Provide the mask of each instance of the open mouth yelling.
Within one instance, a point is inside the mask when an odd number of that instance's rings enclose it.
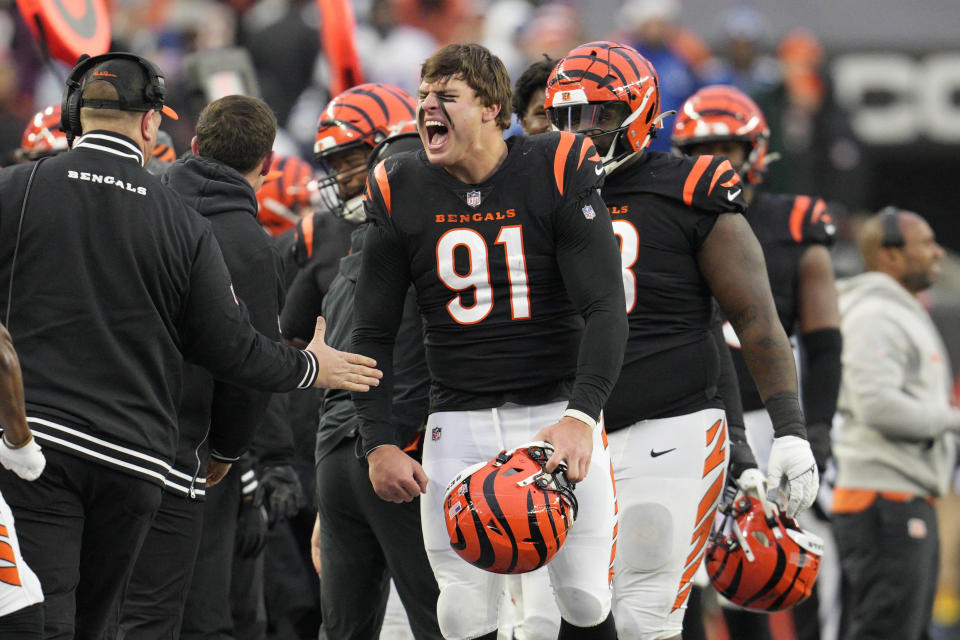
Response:
[[[427,150],[433,152],[437,152],[441,150],[449,140],[449,129],[447,125],[439,120],[427,118],[424,123],[424,128],[426,132]]]

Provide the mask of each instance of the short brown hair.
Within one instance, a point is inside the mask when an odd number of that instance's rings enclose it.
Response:
[[[451,44],[442,48],[425,61],[421,69],[421,81],[434,82],[444,78],[458,77],[471,87],[483,105],[489,107],[500,105],[500,111],[497,116],[497,124],[503,131],[511,126],[509,107],[511,103],[511,89],[509,75],[503,62],[485,47],[475,43],[468,44]]]
[[[269,106],[260,99],[242,95],[230,95],[211,102],[202,111],[197,122],[196,135],[199,155],[217,160],[245,174],[255,169],[272,149],[277,129],[277,120]]]

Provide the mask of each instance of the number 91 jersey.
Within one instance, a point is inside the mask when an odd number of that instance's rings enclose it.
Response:
[[[458,409],[480,408],[453,396],[459,393],[472,397],[508,394],[484,403],[493,407],[506,401],[531,402],[557,399],[555,386],[571,382],[576,370],[582,319],[568,296],[564,278],[590,282],[591,274],[564,268],[573,256],[598,249],[617,254],[609,214],[598,194],[605,174],[592,142],[579,135],[555,132],[532,137],[515,136],[507,140],[508,154],[499,168],[483,184],[466,184],[428,161],[423,151],[396,154],[377,165],[369,174],[365,206],[374,226],[368,234],[364,259],[379,262],[370,285],[388,290],[412,280],[425,322],[427,359],[435,385],[433,411],[439,410],[437,387],[444,388]],[[511,392],[536,389],[548,398],[514,397]],[[375,237],[376,255],[370,255],[371,237]]]

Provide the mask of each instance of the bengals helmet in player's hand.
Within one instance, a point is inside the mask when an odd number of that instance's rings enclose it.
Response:
[[[448,486],[444,498],[445,519],[452,549],[466,561],[484,570],[504,574],[517,574],[535,570],[551,560],[563,544],[577,514],[577,502],[573,492],[574,485],[566,479],[564,465],[559,466],[553,474],[545,473],[544,467],[554,448],[547,442],[532,442],[510,451],[501,451],[493,460],[468,467],[455,477]]]
[[[736,604],[749,609],[761,611],[774,611],[787,609],[806,599],[812,591],[818,572],[824,544],[819,537],[801,529],[795,520],[784,517],[772,502],[763,503],[763,499],[741,494],[733,503],[721,506],[723,517],[718,520],[708,544],[705,556],[706,569],[711,582],[717,591]]]
[[[710,85],[699,90],[686,100],[675,120],[671,144],[681,152],[689,154],[691,147],[699,144],[730,141],[742,143],[746,149],[744,164],[737,169],[741,176],[751,184],[760,183],[768,164],[776,159],[778,154],[768,154],[770,131],[762,112],[753,100],[737,88],[729,85]]]
[[[598,150],[604,157],[604,164],[608,174],[634,154],[646,148],[661,126],[662,118],[674,112],[660,114],[659,76],[651,63],[631,46],[607,41],[598,41],[581,45],[573,49],[557,64],[547,81],[544,106],[550,123],[559,130],[584,133],[591,136]]]

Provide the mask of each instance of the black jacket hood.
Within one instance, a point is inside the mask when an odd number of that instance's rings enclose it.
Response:
[[[255,217],[258,210],[258,204],[255,193],[249,182],[238,171],[227,165],[210,158],[199,156],[188,156],[178,160],[168,168],[162,179],[163,183],[174,189],[188,205],[204,216],[209,216],[227,212],[246,211]]]

